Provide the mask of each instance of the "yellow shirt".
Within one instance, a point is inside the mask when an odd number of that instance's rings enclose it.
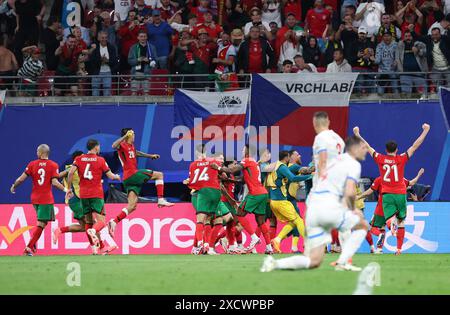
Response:
[[[364,199],[360,199],[355,202],[355,204],[356,208],[360,210],[365,208],[365,206]],[[360,195],[362,192],[359,186],[356,187],[357,195]]]

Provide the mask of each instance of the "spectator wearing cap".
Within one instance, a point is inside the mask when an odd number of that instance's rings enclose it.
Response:
[[[302,53],[302,47],[300,43],[301,38],[304,36],[304,30],[297,25],[297,21],[293,13],[289,13],[286,18],[285,25],[278,30],[276,37],[276,41],[275,50],[278,61],[279,69],[285,60],[289,60],[293,61],[293,58],[297,55]]]
[[[112,81],[111,74],[117,74],[118,68],[118,62],[116,48],[113,44],[108,42],[108,34],[104,31],[100,31],[98,34],[98,44],[90,56],[89,61],[89,74],[92,75],[92,96],[100,96],[101,90],[103,96],[110,96],[111,94]]]
[[[237,28],[238,29],[235,29],[231,32],[230,37],[231,42],[234,47],[236,51],[237,54],[244,39],[244,35],[241,29]]]
[[[44,70],[44,66],[42,62],[39,58],[41,52],[37,46],[29,46],[23,48],[22,51],[24,57],[24,61],[22,67],[18,71],[18,75],[21,79],[19,96],[37,96],[36,85],[37,80]]]
[[[355,17],[355,21],[360,22],[360,26],[364,27],[367,31],[370,37],[378,32],[381,25],[381,15],[385,12],[385,8],[384,4],[376,2],[371,0],[360,2],[360,3],[357,9]]]
[[[392,23],[392,19],[390,14],[386,13],[383,13],[381,17],[381,23],[382,23],[379,29],[377,35],[378,39],[377,37],[378,42],[382,41],[382,37],[386,32],[390,32],[392,36],[392,38],[396,41],[401,39],[401,30]]]
[[[323,7],[323,0],[315,0],[313,9],[308,10],[305,21],[305,30],[307,30],[311,36],[317,37],[318,41],[318,46],[323,53],[325,46],[322,37],[325,32],[327,28],[331,28],[331,13]]]
[[[216,65],[215,72],[217,74],[222,74],[227,73],[236,72],[235,61],[237,57],[237,53],[236,50],[232,44],[230,39],[230,35],[224,32],[221,36],[221,38],[218,42],[217,58],[213,58],[212,63]]]
[[[397,69],[400,73],[400,80],[401,92],[410,96],[412,92],[414,86],[417,90],[422,89],[423,94],[427,95],[427,89],[425,77],[421,72],[428,72],[428,67],[426,53],[426,45],[422,42],[414,39],[410,31],[406,31],[404,34],[404,39],[398,43],[396,57],[396,61]]]
[[[238,53],[238,68],[240,73],[270,73],[272,68],[276,68],[275,52],[267,40],[261,37],[261,28],[258,26],[252,26],[250,29],[249,38],[242,43]]]
[[[441,29],[438,27],[432,29],[431,35],[429,35],[419,38],[419,40],[425,43],[426,47],[428,64],[431,68],[431,72],[430,76],[436,88],[441,85],[446,85],[445,83],[446,81],[448,86],[450,83],[450,76],[449,72],[450,68],[450,37],[447,35],[441,35]]]
[[[281,11],[282,13],[280,2],[277,0],[263,0],[262,13],[262,21],[263,21],[269,24],[273,22],[277,23],[278,27],[282,27]]]
[[[318,72],[316,67],[314,64],[305,62],[305,60],[303,56],[301,55],[296,55],[294,58],[294,64],[293,69],[292,71],[296,73],[303,73],[301,72],[308,73],[316,73]]]
[[[393,38],[392,31],[385,29],[381,42],[376,46],[375,62],[378,66],[378,73],[384,73],[379,75],[378,88],[377,90],[379,95],[381,95],[386,92],[385,87],[392,87],[393,93],[398,94],[398,77],[394,72],[397,70],[396,61],[397,44]]]
[[[206,12],[210,12],[211,8],[210,7],[210,0],[199,0],[199,4],[197,7],[193,7],[190,12],[193,14],[195,14],[197,17],[197,22],[199,23],[203,23],[204,21],[204,16]]]
[[[144,18],[150,16],[152,13],[152,9],[151,7],[146,5],[145,2],[145,0],[135,0],[135,4],[134,7],[137,12],[138,15]]]
[[[152,69],[156,68],[157,64],[156,60],[158,59],[156,48],[148,42],[148,38],[147,33],[143,30],[138,31],[138,42],[130,48],[128,58],[128,62],[131,67],[131,73],[133,76],[131,84],[132,92],[133,95],[137,95],[138,90],[142,88],[145,94],[149,89],[149,81],[147,76],[151,74]]]
[[[302,19],[302,7],[301,0],[286,0],[288,1],[284,4],[283,11],[284,16],[287,17],[289,13],[290,14],[293,14],[295,18],[297,21],[301,21]]]
[[[132,46],[137,43],[138,34],[140,30],[146,30],[145,25],[140,23],[138,17],[136,10],[129,10],[127,18],[126,23],[120,27],[118,31],[118,35],[120,39],[120,72],[123,73],[130,69],[128,62],[128,57],[129,51]]]
[[[149,43],[155,47],[156,47],[157,55],[158,56],[156,59],[161,69],[168,69],[168,57],[171,51],[171,37],[173,33],[173,30],[168,23],[162,20],[160,14],[160,10],[153,10],[152,15],[152,23],[147,24],[147,33],[149,34],[148,39]]]
[[[290,60],[284,60],[282,64],[282,71],[280,72],[285,73],[292,73],[293,67],[293,62]]]
[[[446,35],[450,25],[450,14],[447,14],[441,21],[437,21],[433,24],[431,26],[428,31],[428,35],[431,35],[432,31],[434,28],[438,28],[440,31],[441,35]]]
[[[372,74],[364,74],[369,72],[373,72],[374,64],[375,60],[374,45],[372,41],[367,37],[368,33],[367,29],[363,26],[360,26],[358,30],[358,36],[356,40],[350,44],[351,49],[349,53],[348,59],[347,59],[352,66],[354,72],[359,72],[360,74],[355,85],[355,90],[363,94],[368,93],[373,93],[374,77]]]
[[[262,13],[260,9],[256,7],[255,7],[251,9],[250,14],[251,22],[246,23],[244,27],[244,34],[247,38],[249,36],[250,30],[253,26],[255,26],[260,28],[260,36],[262,36],[266,39],[270,41],[272,38],[271,30],[269,24],[266,22],[262,21]]]
[[[326,73],[331,73],[348,72],[352,72],[352,67],[344,57],[344,53],[342,49],[338,49],[334,51],[333,56],[333,62],[332,62],[327,65]]]
[[[57,50],[63,37],[61,25],[59,21],[56,17],[51,16],[47,21],[47,27],[43,31],[41,35],[41,41],[44,45],[45,49],[45,58],[47,69],[52,71],[56,70],[58,63],[58,59],[55,55],[56,48]]]
[[[192,32],[193,36],[197,36],[198,30],[201,29],[206,29],[211,40],[216,41],[219,37],[223,31],[223,27],[219,25],[214,22],[212,13],[207,11],[204,15],[204,22],[196,25]]]

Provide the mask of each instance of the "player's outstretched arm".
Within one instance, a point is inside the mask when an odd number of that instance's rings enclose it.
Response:
[[[413,144],[407,151],[408,157],[410,158],[421,145],[425,139],[430,129],[430,125],[425,123],[422,126],[422,132],[421,134],[416,140]]]
[[[141,157],[153,159],[159,159],[160,157],[160,155],[156,154],[150,154],[139,151],[136,151],[136,153],[137,157]]]
[[[260,164],[260,168],[261,172],[265,173],[269,173],[274,171],[276,167],[276,162],[275,162],[268,164],[264,163]]]
[[[417,183],[420,178],[424,173],[424,168],[421,168],[418,172],[415,178],[414,178],[410,181],[409,182],[409,186],[413,186]]]
[[[364,199],[369,196],[373,193],[373,190],[370,188],[368,189],[359,195],[358,194],[356,200]]]
[[[17,178],[13,184],[10,189],[10,192],[14,194],[15,193],[15,189],[19,186],[25,181],[28,176],[24,171],[18,178]]]
[[[353,129],[353,131],[354,135],[358,137],[367,145],[369,153],[373,158],[373,155],[376,151],[370,145],[360,134],[359,127],[357,126],[356,125]]]
[[[120,181],[120,175],[112,173],[110,170],[107,173],[106,171],[106,175],[109,179],[113,180],[117,180]]]
[[[311,178],[311,175],[294,175],[286,165],[281,165],[278,170],[279,170],[281,174],[287,178],[288,178],[289,181],[294,182],[298,182],[307,180]]]

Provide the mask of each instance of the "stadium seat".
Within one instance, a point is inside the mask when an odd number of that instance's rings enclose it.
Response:
[[[55,71],[49,70],[44,70],[44,71],[37,81],[38,95],[42,97],[53,95],[53,78],[55,74]]]
[[[150,80],[150,88],[149,95],[168,95],[169,93],[169,82],[168,77],[160,76],[161,75],[169,75],[169,71],[165,69],[157,69],[153,70],[152,75],[149,80]]]

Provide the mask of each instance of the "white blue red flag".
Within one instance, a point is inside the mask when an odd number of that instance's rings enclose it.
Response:
[[[250,114],[250,125],[257,127],[266,126],[279,126],[279,144],[299,146],[312,146],[315,135],[312,122],[313,114],[318,111],[323,111],[327,112],[331,121],[331,128],[342,137],[346,137],[348,122],[349,100],[358,73],[294,73],[292,74],[252,74]],[[266,139],[271,139],[269,134]]]
[[[203,130],[210,126],[214,126],[220,128],[225,136],[228,127],[245,127],[247,109],[250,90],[246,89],[227,92],[206,92],[177,89],[174,96],[174,126],[186,126],[191,132],[191,137],[194,138],[194,134],[202,136],[199,137],[195,136],[196,140],[208,139],[211,137],[203,136]]]

